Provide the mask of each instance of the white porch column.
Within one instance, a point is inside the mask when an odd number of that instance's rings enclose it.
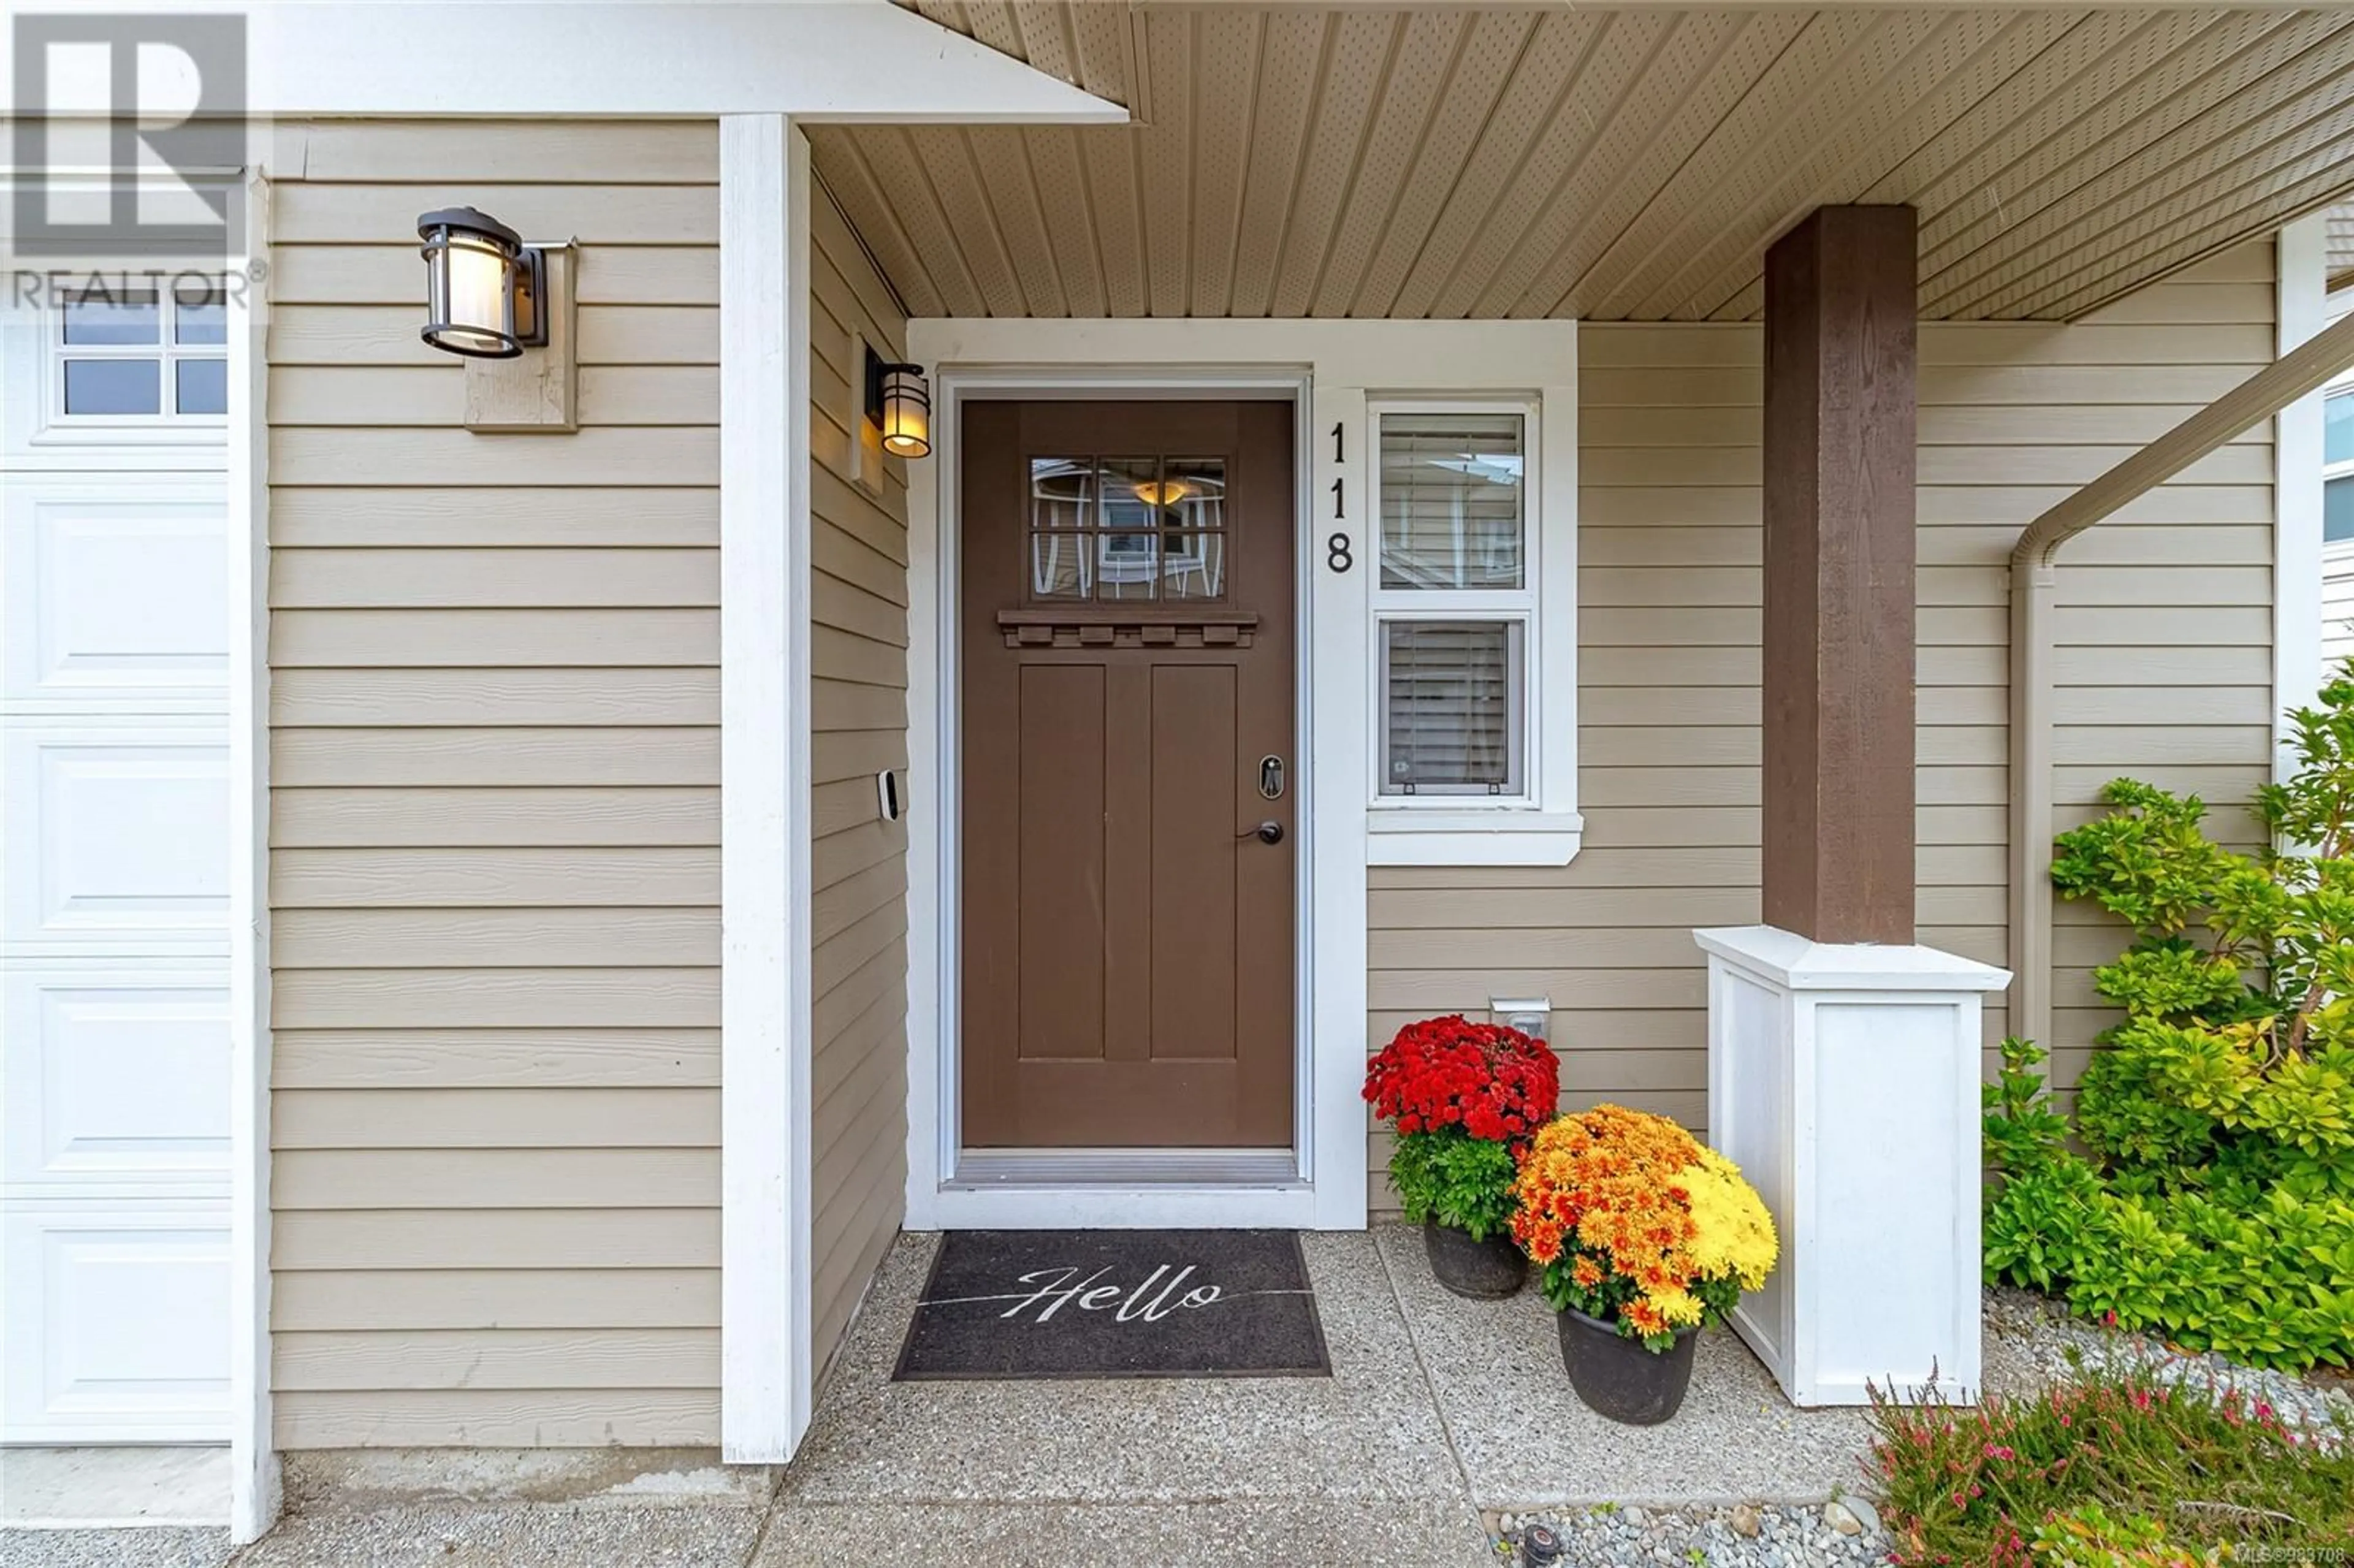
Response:
[[[746,114],[720,118],[721,349],[720,472],[722,786],[722,1453],[731,1464],[787,1461],[811,1419],[813,1372],[811,1292],[811,989],[809,334],[810,172],[806,137],[781,114]]]
[[[1709,1141],[1739,1164],[1764,1198],[1780,1231],[1781,1259],[1765,1288],[1744,1298],[1733,1323],[1798,1406],[1866,1403],[1867,1381],[1900,1396],[1935,1375],[1945,1389],[1977,1391],[1980,1379],[1980,998],[2009,984],[2007,971],[1924,947],[1824,944],[1766,926],[1696,931],[1709,961]]]

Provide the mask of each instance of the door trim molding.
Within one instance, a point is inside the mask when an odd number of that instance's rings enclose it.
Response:
[[[1296,519],[1308,517],[1312,381],[1301,366],[974,365],[935,351],[931,331],[967,323],[918,320],[908,323],[909,355],[936,368],[935,448],[931,461],[909,466],[908,1090],[907,1220],[908,1228],[1267,1226],[1351,1229],[1365,1223],[1362,1173],[1350,1211],[1328,1212],[1350,1196],[1314,1180],[1315,1085],[1328,1076],[1313,1022],[1333,985],[1316,959],[1329,933],[1319,892],[1320,837],[1310,813],[1301,813],[1295,895],[1294,1148],[1278,1155],[1280,1177],[1263,1150],[1228,1171],[1195,1159],[1175,1167],[1153,1150],[1091,1160],[1087,1169],[1020,1152],[967,1157],[960,1147],[959,991],[960,842],[953,803],[960,799],[959,714],[960,450],[962,405],[979,399],[1105,398],[1289,400],[1295,405]],[[1314,788],[1310,752],[1314,614],[1309,531],[1296,524],[1295,789]],[[1355,950],[1363,956],[1364,896],[1362,853],[1356,854]],[[1363,1015],[1363,962],[1352,967],[1358,1015]]]
[[[1574,421],[1576,323],[1181,319],[1084,320],[926,318],[908,323],[909,357],[934,366],[939,394],[935,457],[909,468],[909,1085],[906,1223],[908,1228],[1247,1225],[1362,1229],[1368,1217],[1367,1123],[1361,1090],[1368,1044],[1368,781],[1370,778],[1369,603],[1362,573],[1329,571],[1319,544],[1330,530],[1316,504],[1340,479],[1352,496],[1368,494],[1363,450],[1334,455],[1330,429],[1364,431],[1368,395],[1557,393],[1564,407],[1547,417]],[[955,661],[957,423],[962,397],[1294,397],[1299,424],[1298,744],[1300,845],[1295,1180],[978,1188],[956,1183],[957,904]],[[1556,446],[1575,454],[1574,424],[1564,422]],[[1352,511],[1346,524],[1364,546],[1363,515]]]

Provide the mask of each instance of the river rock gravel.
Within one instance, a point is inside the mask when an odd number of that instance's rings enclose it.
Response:
[[[1748,1506],[1738,1509],[1674,1510],[1604,1506],[1587,1509],[1490,1515],[1489,1521],[1497,1563],[1521,1563],[1530,1526],[1548,1527],[1560,1542],[1562,1568],[1833,1568],[1885,1562],[1890,1546],[1868,1504],[1859,1507],[1852,1500],[1821,1507]],[[1846,1534],[1832,1523],[1841,1507],[1853,1510],[1840,1521],[1856,1531]]]
[[[2346,1389],[2293,1372],[2245,1367],[2212,1352],[2195,1352],[2170,1347],[2157,1336],[2113,1330],[2067,1314],[2062,1306],[2033,1293],[2003,1286],[1986,1289],[1984,1319],[1989,1390],[1998,1393],[2019,1393],[2073,1379],[2078,1366],[2141,1366],[2189,1391],[2217,1395],[2236,1388],[2247,1403],[2268,1403],[2287,1425],[2305,1428],[2327,1441],[2338,1436],[2340,1421],[2354,1428],[2354,1396]]]

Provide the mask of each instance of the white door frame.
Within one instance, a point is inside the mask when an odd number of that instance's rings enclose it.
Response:
[[[1575,511],[1575,323],[1174,320],[1069,321],[918,319],[908,323],[909,356],[932,367],[936,381],[935,455],[909,468],[908,1084],[907,1228],[1267,1226],[1356,1230],[1368,1219],[1367,1118],[1361,1094],[1366,1051],[1368,809],[1372,778],[1368,578],[1378,555],[1365,522],[1367,395],[1541,395],[1550,450],[1560,454],[1543,482],[1565,518]],[[1295,1150],[1280,1169],[1215,1152],[1165,1158],[1159,1170],[1047,1160],[1008,1178],[960,1179],[958,1086],[957,473],[960,404],[979,397],[1293,397],[1298,411],[1298,684],[1295,770],[1300,848]],[[1564,549],[1546,571],[1563,574],[1554,634],[1574,652],[1575,555]],[[1329,570],[1324,545],[1333,532],[1350,535],[1352,568]],[[1328,515],[1336,482],[1349,499],[1338,522]]]
[[[1295,810],[1294,1128],[1290,1150],[1158,1150],[1140,1156],[1041,1154],[1022,1160],[1017,1178],[977,1177],[960,1150],[960,782],[959,620],[961,409],[967,402],[1009,398],[1284,399],[1294,405],[1295,515],[1309,518],[1313,384],[1299,366],[1230,370],[977,367],[937,366],[933,459],[910,468],[909,836],[909,1229],[957,1228],[1225,1226],[1349,1228],[1363,1224],[1362,1192],[1354,1215],[1320,1213],[1315,1180],[1318,969],[1320,838],[1313,811]],[[1312,800],[1317,779],[1310,751],[1314,607],[1307,527],[1295,526],[1295,730],[1290,747],[1294,800]],[[921,323],[910,323],[910,355],[925,353]],[[1358,862],[1358,949],[1363,946],[1363,861]],[[1362,1013],[1363,965],[1356,968]]]

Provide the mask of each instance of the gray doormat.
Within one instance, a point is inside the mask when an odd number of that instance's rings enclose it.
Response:
[[[893,1374],[895,1381],[1331,1375],[1330,1360],[1298,1236],[1289,1231],[949,1232],[943,1238]]]

